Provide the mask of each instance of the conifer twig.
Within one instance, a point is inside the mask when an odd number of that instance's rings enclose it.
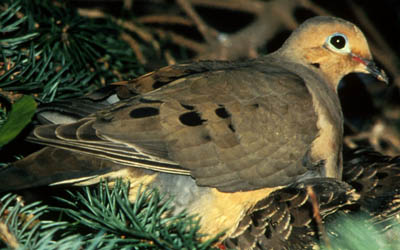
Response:
[[[8,227],[4,222],[0,221],[0,237],[3,241],[3,242],[7,244],[10,248],[15,249],[19,248],[19,244],[17,239],[16,239],[15,235],[11,233]]]
[[[317,197],[312,187],[313,186],[307,186],[306,189],[308,194],[311,201],[312,206],[313,210],[313,217],[314,217],[318,227],[318,229],[325,244],[325,245],[328,249],[332,249],[330,243],[329,239],[326,233],[321,216],[318,202]]]

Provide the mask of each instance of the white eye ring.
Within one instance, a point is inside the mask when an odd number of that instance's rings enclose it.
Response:
[[[351,52],[350,46],[347,38],[344,34],[340,33],[334,33],[327,38],[325,43],[328,48],[333,51],[336,52],[343,54],[347,54]]]

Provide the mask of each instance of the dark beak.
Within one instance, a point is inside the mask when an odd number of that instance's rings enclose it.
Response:
[[[386,74],[383,70],[378,68],[373,61],[365,60],[363,60],[367,63],[366,65],[367,71],[379,80],[385,82],[387,85],[389,82],[388,78]]]
[[[390,83],[386,74],[383,70],[378,68],[372,60],[365,59],[358,56],[354,54],[351,54],[353,60],[354,60],[364,65],[365,67],[366,68],[362,71],[365,73],[368,73],[372,75],[379,80],[385,82],[386,84]]]

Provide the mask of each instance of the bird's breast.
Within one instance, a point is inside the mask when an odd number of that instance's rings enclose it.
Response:
[[[324,166],[321,170],[321,176],[341,179],[342,171],[342,151],[343,129],[343,117],[338,96],[333,91],[327,90],[325,92],[313,93],[313,105],[318,117],[317,123],[318,133],[317,138],[312,142],[311,153],[312,158],[315,162],[324,161]]]

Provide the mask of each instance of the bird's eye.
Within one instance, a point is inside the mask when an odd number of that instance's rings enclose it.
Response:
[[[345,37],[344,37],[340,35],[336,35],[330,38],[330,42],[335,48],[340,49],[344,48],[346,44],[346,40]]]
[[[326,42],[329,48],[334,51],[336,52],[343,53],[348,53],[350,52],[350,48],[349,46],[347,37],[343,34],[339,33],[335,33],[328,37]]]

